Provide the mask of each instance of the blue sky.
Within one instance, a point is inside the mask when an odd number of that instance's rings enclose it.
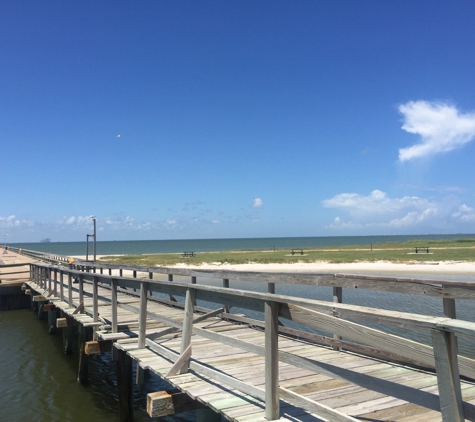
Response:
[[[37,241],[48,236],[54,241],[83,240],[92,230],[91,214],[97,217],[98,240],[401,234],[475,233],[475,24],[475,1],[245,1],[29,1],[5,0],[0,3],[0,140],[1,144],[0,229],[9,242]]]

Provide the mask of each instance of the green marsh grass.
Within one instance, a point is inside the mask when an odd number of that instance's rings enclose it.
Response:
[[[297,253],[292,255],[290,249],[238,251],[203,252],[196,253],[194,257],[184,258],[181,253],[151,254],[114,256],[102,257],[101,262],[129,265],[152,266],[169,266],[181,263],[187,263],[191,265],[199,265],[203,263],[222,263],[235,264],[258,263],[285,263],[325,261],[332,263],[371,262],[380,261],[405,262],[475,261],[475,239],[457,239],[452,241],[442,240],[418,240],[401,243],[390,243],[355,246],[343,246],[336,248],[316,248],[304,249],[304,255]],[[422,251],[415,253],[415,247],[429,247],[429,253]]]

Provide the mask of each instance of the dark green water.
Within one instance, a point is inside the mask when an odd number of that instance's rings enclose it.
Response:
[[[118,408],[115,364],[110,358],[110,354],[89,357],[89,382],[84,385],[77,382],[78,355],[63,355],[61,333],[54,335],[47,335],[47,322],[38,320],[37,313],[27,310],[0,312],[0,421],[5,422],[57,421],[74,422],[116,422],[118,418]],[[168,388],[156,377],[151,377],[142,387],[134,386],[135,420],[140,422],[149,421],[191,421],[195,418],[191,412],[183,417],[151,418],[146,413],[146,393]]]

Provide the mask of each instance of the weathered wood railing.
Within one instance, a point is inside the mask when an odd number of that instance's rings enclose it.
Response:
[[[331,420],[355,420],[350,417],[278,386],[279,361],[340,379],[435,410],[441,410],[444,421],[475,420],[475,406],[462,401],[460,375],[475,380],[475,360],[457,355],[456,336],[475,337],[475,323],[446,317],[436,317],[344,304],[339,300],[331,302],[265,293],[207,286],[197,284],[197,276],[218,277],[224,280],[234,279],[264,281],[272,287],[275,283],[284,282],[342,287],[370,288],[376,290],[422,294],[442,297],[443,301],[475,297],[475,291],[470,283],[443,283],[439,281],[411,280],[320,274],[299,274],[241,273],[230,271],[203,271],[168,268],[152,268],[120,267],[133,271],[134,277],[141,271],[149,276],[140,279],[73,270],[58,266],[31,264],[31,278],[49,292],[72,305],[73,279],[78,278],[79,305],[85,297],[84,283],[92,283],[92,309],[77,308],[79,312],[89,312],[95,321],[99,321],[98,284],[110,287],[111,316],[111,332],[118,332],[117,311],[119,305],[139,314],[138,348],[147,347],[178,363],[180,372],[190,368],[266,402],[266,417],[270,420],[279,418],[279,397]],[[336,336],[358,342],[361,352],[366,348],[378,351],[388,359],[405,360],[419,365],[436,369],[439,391],[439,396],[412,388],[279,350],[278,333],[289,329],[278,325],[278,317],[332,333]],[[266,375],[264,391],[192,361],[186,353],[193,334],[221,342],[265,357]],[[242,317],[234,317],[261,326],[265,329],[265,347],[204,330],[193,326],[193,313],[197,299],[221,305],[264,312],[265,318],[263,323]],[[146,336],[146,318],[164,323],[182,330],[181,356],[176,355]],[[147,312],[147,299],[150,292],[184,298],[184,317],[182,323]],[[432,338],[432,346],[426,345],[374,329],[355,321],[401,327],[411,331],[428,331]],[[140,297],[140,308],[117,304],[117,291],[122,288],[135,289]],[[191,283],[173,282],[173,274],[192,276]],[[313,339],[319,336],[292,329],[293,334]],[[153,280],[153,273],[168,274],[168,281]],[[112,267],[94,265],[87,268],[91,271],[107,268],[112,272]],[[68,298],[64,298],[64,281],[67,277]],[[339,339],[331,339],[338,345]]]
[[[25,249],[13,247],[9,246],[8,249],[16,253],[46,262],[54,264],[61,264],[59,263],[67,264],[69,261],[69,257],[64,256],[59,254],[53,254],[45,252],[42,252]]]

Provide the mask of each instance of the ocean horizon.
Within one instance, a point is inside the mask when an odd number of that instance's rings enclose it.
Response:
[[[155,240],[136,240],[96,241],[96,255],[133,254],[166,253],[180,253],[184,251],[205,252],[211,252],[233,250],[262,250],[294,248],[333,247],[355,245],[364,245],[421,240],[451,240],[463,238],[474,238],[475,234],[433,234],[429,235],[385,235],[363,236],[332,236],[245,238],[197,239]],[[62,255],[86,255],[86,241],[58,242],[30,242],[6,243],[14,247]],[[92,240],[89,244],[89,255],[93,252]]]

